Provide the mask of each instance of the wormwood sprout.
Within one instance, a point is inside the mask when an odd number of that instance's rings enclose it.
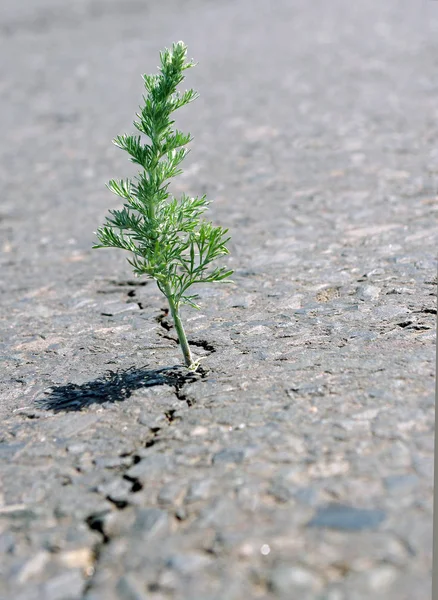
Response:
[[[184,78],[184,71],[196,64],[186,61],[187,48],[183,42],[179,42],[160,53],[159,74],[143,76],[147,96],[143,96],[144,105],[137,114],[138,121],[134,121],[135,128],[150,139],[144,144],[141,136],[121,135],[112,140],[114,144],[128,153],[132,162],[141,166],[141,172],[132,180],[110,180],[106,187],[124,200],[123,209],[110,211],[105,223],[96,233],[99,243],[92,248],[114,247],[124,249],[131,253],[130,263],[136,276],[146,275],[156,281],[159,289],[167,298],[186,366],[196,370],[198,363],[193,360],[180,315],[180,308],[184,303],[199,309],[195,301],[198,297],[196,293],[188,294],[192,284],[225,281],[233,272],[224,267],[212,267],[211,263],[219,257],[229,253],[226,247],[228,230],[221,227],[216,227],[202,218],[209,204],[205,196],[193,198],[183,195],[177,200],[168,190],[170,179],[182,173],[179,166],[189,151],[186,146],[192,139],[191,135],[172,128],[174,122],[170,117],[174,111],[196,99],[199,95],[192,89],[180,93],[175,90]]]

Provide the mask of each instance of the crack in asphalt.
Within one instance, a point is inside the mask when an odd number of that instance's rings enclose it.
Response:
[[[96,542],[92,549],[93,562],[92,569],[84,587],[83,593],[84,597],[93,587],[93,582],[99,567],[99,562],[105,546],[110,544],[114,536],[105,531],[105,519],[112,511],[108,510],[90,514],[84,521],[90,530],[94,531],[100,534],[100,540]],[[175,374],[173,386],[173,391],[177,399],[186,403],[188,407],[192,407],[194,403],[183,390],[185,386],[189,383],[203,379],[207,376],[207,371],[199,369],[198,376],[192,373],[188,376],[180,373]],[[137,477],[132,477],[127,474],[131,467],[141,462],[142,458],[135,450],[131,453],[127,453],[126,456],[132,456],[131,462],[123,466],[119,474],[120,478],[132,484],[129,494],[133,494],[139,492],[143,489],[143,485]],[[129,499],[120,499],[114,498],[110,495],[100,494],[115,507],[116,511],[122,511],[132,505]],[[156,427],[151,429],[152,436],[142,442],[139,447],[148,448],[152,447],[160,442],[159,434],[163,427]],[[165,417],[169,427],[180,419],[175,416],[177,409],[171,409],[163,413]]]

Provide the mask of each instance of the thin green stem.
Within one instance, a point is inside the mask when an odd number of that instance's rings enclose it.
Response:
[[[171,290],[169,284],[166,283],[163,287],[169,304],[172,317],[178,337],[185,362],[185,365],[190,368],[194,365],[193,359],[182,322],[179,313],[179,306],[175,302],[172,296]]]

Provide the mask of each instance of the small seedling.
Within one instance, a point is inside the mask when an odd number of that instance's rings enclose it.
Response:
[[[232,271],[224,267],[212,267],[211,263],[219,257],[229,253],[226,247],[228,230],[221,227],[216,227],[202,217],[209,204],[205,196],[193,198],[183,195],[178,200],[168,190],[170,179],[182,173],[179,166],[188,152],[187,145],[192,139],[191,135],[172,128],[174,122],[170,117],[174,111],[196,99],[199,95],[191,89],[181,93],[175,90],[184,78],[184,71],[196,64],[186,61],[187,48],[183,42],[179,42],[160,53],[159,74],[143,75],[144,83],[147,94],[143,96],[144,105],[137,114],[138,121],[134,121],[135,128],[150,139],[144,144],[142,136],[120,135],[113,140],[115,145],[128,153],[132,162],[139,165],[143,170],[132,180],[110,180],[106,187],[124,200],[123,209],[110,211],[104,225],[96,231],[99,242],[93,248],[114,247],[124,249],[131,253],[130,263],[136,276],[145,275],[155,280],[160,290],[167,298],[186,366],[196,370],[198,363],[193,359],[180,316],[180,309],[185,303],[199,309],[195,301],[198,297],[197,293],[188,294],[192,285],[212,282],[227,281]]]

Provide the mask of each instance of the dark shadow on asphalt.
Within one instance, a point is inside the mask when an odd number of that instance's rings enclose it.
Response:
[[[103,404],[123,401],[130,397],[135,390],[154,386],[165,385],[173,386],[177,395],[183,385],[198,380],[202,374],[191,373],[181,367],[176,366],[153,370],[137,369],[133,368],[117,372],[109,370],[101,377],[80,385],[71,383],[60,386],[53,386],[45,390],[44,396],[34,400],[39,408],[56,412],[67,411],[79,411],[93,404]]]

